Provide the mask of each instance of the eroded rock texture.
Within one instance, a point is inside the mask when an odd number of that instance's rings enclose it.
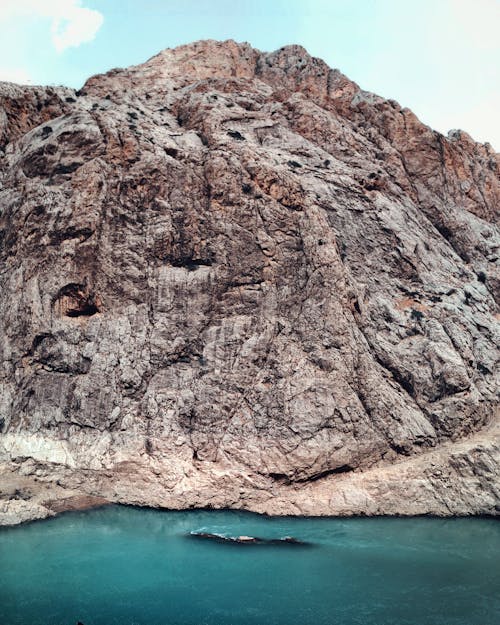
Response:
[[[90,78],[80,91],[0,85],[1,329],[0,456],[4,466],[3,522],[51,514],[67,498],[89,495],[115,501],[168,507],[231,506],[272,513],[343,514],[496,514],[499,505],[498,378],[498,154],[458,130],[445,137],[423,125],[408,109],[369,93],[296,45],[266,55],[243,43],[207,41],[164,51],[142,65]]]

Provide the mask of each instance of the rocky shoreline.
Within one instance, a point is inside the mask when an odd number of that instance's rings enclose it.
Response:
[[[18,467],[0,467],[0,526],[13,525],[57,515],[62,512],[92,508],[112,503],[169,509],[223,508],[240,509],[273,516],[421,516],[456,517],[478,515],[495,516],[499,514],[498,500],[500,439],[498,431],[481,433],[472,440],[449,444],[447,448],[394,465],[388,465],[349,475],[332,475],[300,487],[267,485],[248,480],[246,490],[242,489],[240,477],[231,472],[221,473],[219,482],[206,483],[206,476],[199,475],[183,492],[168,491],[152,467],[134,465],[134,478],[130,472],[121,482],[115,475],[112,480],[93,474],[84,476],[72,475],[66,467],[50,468],[32,465],[30,475],[22,475]],[[53,483],[54,475],[58,475],[57,483]],[[220,497],[213,496],[219,490]]]

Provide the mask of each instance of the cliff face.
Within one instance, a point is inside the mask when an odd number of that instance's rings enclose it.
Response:
[[[498,353],[499,155],[457,130],[446,138],[420,123],[408,109],[369,93],[294,45],[266,55],[243,43],[205,41],[163,52],[144,64],[91,78],[80,91],[0,84],[1,434],[0,523],[48,515],[88,494],[120,502],[179,508],[199,506],[240,507],[271,513],[310,514],[495,514],[499,510]]]

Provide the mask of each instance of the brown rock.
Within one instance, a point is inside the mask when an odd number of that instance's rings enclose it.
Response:
[[[111,501],[167,507],[242,507],[275,514],[496,514],[498,510],[498,254],[499,156],[458,130],[445,137],[421,124],[409,110],[369,93],[296,45],[267,54],[234,42],[205,41],[162,52],[142,65],[90,78],[81,91],[0,84],[0,252],[1,256],[0,351],[0,457],[5,475],[20,474],[30,482],[29,498],[0,501],[0,522],[26,518],[54,513],[55,499],[90,495]]]

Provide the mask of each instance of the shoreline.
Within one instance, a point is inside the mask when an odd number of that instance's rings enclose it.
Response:
[[[309,515],[271,514],[253,511],[245,508],[209,508],[205,507],[195,508],[166,508],[104,501],[99,503],[91,503],[77,507],[67,507],[44,517],[33,518],[10,524],[0,524],[0,531],[22,527],[33,523],[48,522],[69,514],[101,510],[112,507],[132,509],[138,511],[149,511],[161,513],[186,513],[211,512],[215,513],[232,512],[246,515],[278,520],[334,520],[372,520],[376,519],[393,520],[412,520],[416,519],[443,520],[461,520],[465,519],[478,520],[500,521],[499,515],[480,513],[476,514],[460,515],[416,514],[415,515],[389,514],[365,515],[361,514],[349,515]]]

